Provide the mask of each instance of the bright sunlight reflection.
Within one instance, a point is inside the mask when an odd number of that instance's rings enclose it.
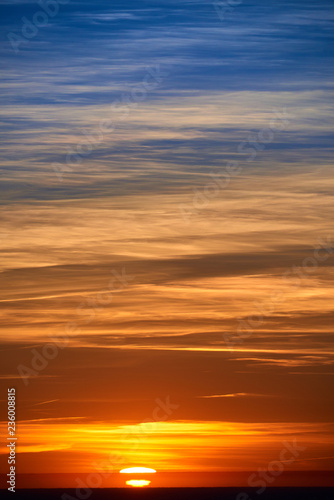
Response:
[[[126,481],[126,484],[130,486],[137,487],[143,487],[148,485],[152,482],[151,481],[145,480],[138,480],[132,479],[134,480],[130,480]]]

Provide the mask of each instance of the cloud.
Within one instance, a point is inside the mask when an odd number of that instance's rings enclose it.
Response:
[[[37,403],[36,403],[31,406],[38,406],[52,403],[60,401],[59,399],[52,399],[54,400],[50,400]]]
[[[242,361],[250,361],[268,366],[291,367],[314,366],[320,366],[333,365],[334,363],[333,353],[328,356],[324,353],[322,356],[310,355],[297,357],[288,359],[284,358],[243,358]],[[235,359],[238,360],[238,358]]]
[[[149,0],[144,7],[135,1],[69,2],[14,54],[7,33],[22,34],[22,17],[32,20],[39,6],[26,0],[11,2],[1,1],[3,38],[0,42],[6,73],[0,87],[5,100],[0,113],[3,138],[1,170],[1,278],[0,282],[2,373],[0,380],[5,392],[9,380],[21,385],[16,365],[31,366],[44,348],[66,334],[69,323],[78,326],[68,343],[29,383],[21,409],[20,434],[25,451],[21,470],[77,471],[91,471],[91,462],[114,450],[133,462],[153,459],[159,466],[204,470],[266,466],[287,436],[301,438],[312,457],[327,456],[332,429],[322,422],[330,419],[332,351],[329,346],[333,335],[333,176],[332,172],[333,86],[333,54],[327,49],[332,40],[332,3],[327,1],[242,2],[222,22],[210,2]],[[152,415],[152,402],[167,393],[180,407],[177,422],[161,422],[145,439],[142,448],[129,453],[128,444],[119,441],[120,433],[134,425],[137,434],[144,428],[138,424]],[[127,286],[116,291],[110,284],[113,270],[133,277]],[[232,161],[241,167],[224,188],[211,183],[224,176]],[[287,122],[266,141],[276,112],[285,116]],[[315,249],[324,238],[328,256],[312,265]],[[240,324],[250,320],[255,324],[249,337],[240,338]],[[101,123],[111,119],[115,128],[99,139]],[[154,71],[158,73],[157,85],[146,89],[143,85]],[[55,162],[68,168],[60,181],[53,168]],[[233,350],[225,343],[226,334],[236,341]],[[185,207],[191,214],[187,225],[180,207]],[[255,155],[251,162],[245,151],[245,142]],[[65,420],[65,415],[81,415],[81,421]],[[283,278],[287,273],[294,273],[294,285]],[[311,460],[307,467],[321,467]]]
[[[273,449],[277,458],[283,446],[282,439],[292,444],[297,435],[297,446],[307,448],[308,469],[321,470],[322,464],[314,458],[331,456],[329,438],[332,428],[330,424],[322,423],[314,424],[302,422],[292,423],[251,423],[231,422],[179,421],[140,423],[136,425],[111,425],[106,422],[96,422],[89,424],[81,422],[80,426],[69,422],[45,422],[38,435],[34,436],[32,424],[23,422],[20,427],[21,447],[26,457],[22,456],[24,463],[28,460],[35,461],[34,454],[49,451],[56,451],[47,462],[46,473],[57,467],[58,472],[68,471],[68,462],[78,453],[81,458],[77,465],[76,473],[88,471],[92,463],[107,462],[112,449],[112,457],[123,457],[126,463],[154,463],[157,470],[210,470],[211,464],[215,462],[220,471],[230,470],[250,470],[254,464],[254,454],[257,449],[255,461],[259,466],[272,460]],[[224,454],[221,450],[229,450],[228,455]],[[0,452],[7,453],[3,448]],[[61,445],[58,444],[61,435]]]
[[[253,397],[273,397],[270,395],[259,394],[245,393],[233,393],[229,394],[222,394],[214,395],[202,396],[198,396],[196,397],[202,399],[227,398],[231,398],[248,397],[246,398]]]
[[[15,374],[11,374],[9,375],[0,375],[0,380],[20,380],[22,379],[21,375]],[[48,375],[44,374],[40,377],[44,379],[47,378],[54,378],[58,376],[56,375]],[[27,378],[31,378],[33,376],[27,375],[26,376]]]

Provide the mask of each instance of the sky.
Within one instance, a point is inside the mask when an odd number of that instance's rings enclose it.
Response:
[[[1,146],[0,314],[1,400],[5,405],[7,387],[17,388],[19,474],[85,474],[95,470],[116,472],[124,466],[145,466],[159,471],[217,473],[256,471],[280,459],[284,471],[333,471],[333,286],[334,243],[333,220],[333,3],[329,1],[187,1],[69,1],[41,2],[0,0],[2,71],[0,125],[3,140]],[[279,458],[287,442],[301,447],[292,462]],[[0,447],[2,473],[7,471],[7,448]],[[184,481],[189,486],[194,475]]]

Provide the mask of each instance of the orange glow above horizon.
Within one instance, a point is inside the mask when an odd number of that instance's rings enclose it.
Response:
[[[109,473],[120,459],[124,464],[143,463],[155,463],[159,472],[174,471],[233,471],[251,470],[256,456],[256,466],[264,466],[280,454],[282,447],[282,436],[295,436],[298,431],[298,445],[307,447],[306,461],[295,461],[289,470],[322,470],[325,465],[328,470],[333,462],[330,458],[319,461],[318,457],[330,457],[333,440],[331,436],[332,425],[324,423],[253,423],[186,421],[156,422],[149,429],[140,424],[131,426],[108,423],[89,423],[65,421],[51,421],[41,419],[38,439],[35,434],[36,421],[20,423],[21,464],[23,469],[28,473],[38,466],[42,473],[53,473],[55,469],[60,473],[90,473],[94,463],[101,464],[101,472]],[[112,478],[128,473],[148,474],[150,469],[142,467],[121,468],[121,474],[111,474]],[[41,454],[53,453],[51,460],[41,462]],[[217,460],[217,451],[229,449],[228,456],[222,454]],[[7,450],[4,445],[0,450],[0,454],[7,455]],[[68,465],[69,461],[73,464],[70,471]],[[80,461],[75,461],[76,456],[80,456]],[[142,440],[138,448],[138,437]],[[214,457],[215,461],[214,467],[211,462]],[[206,460],[202,458],[205,452]]]

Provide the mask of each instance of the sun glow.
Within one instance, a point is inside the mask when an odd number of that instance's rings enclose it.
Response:
[[[126,481],[126,484],[133,487],[143,487],[148,486],[151,482],[152,481],[144,480],[138,480],[132,479],[134,480],[130,480]]]
[[[131,473],[129,474],[138,473],[156,473],[156,470],[152,469],[153,468],[137,467],[131,467],[133,468],[129,468],[121,470],[120,473]]]

